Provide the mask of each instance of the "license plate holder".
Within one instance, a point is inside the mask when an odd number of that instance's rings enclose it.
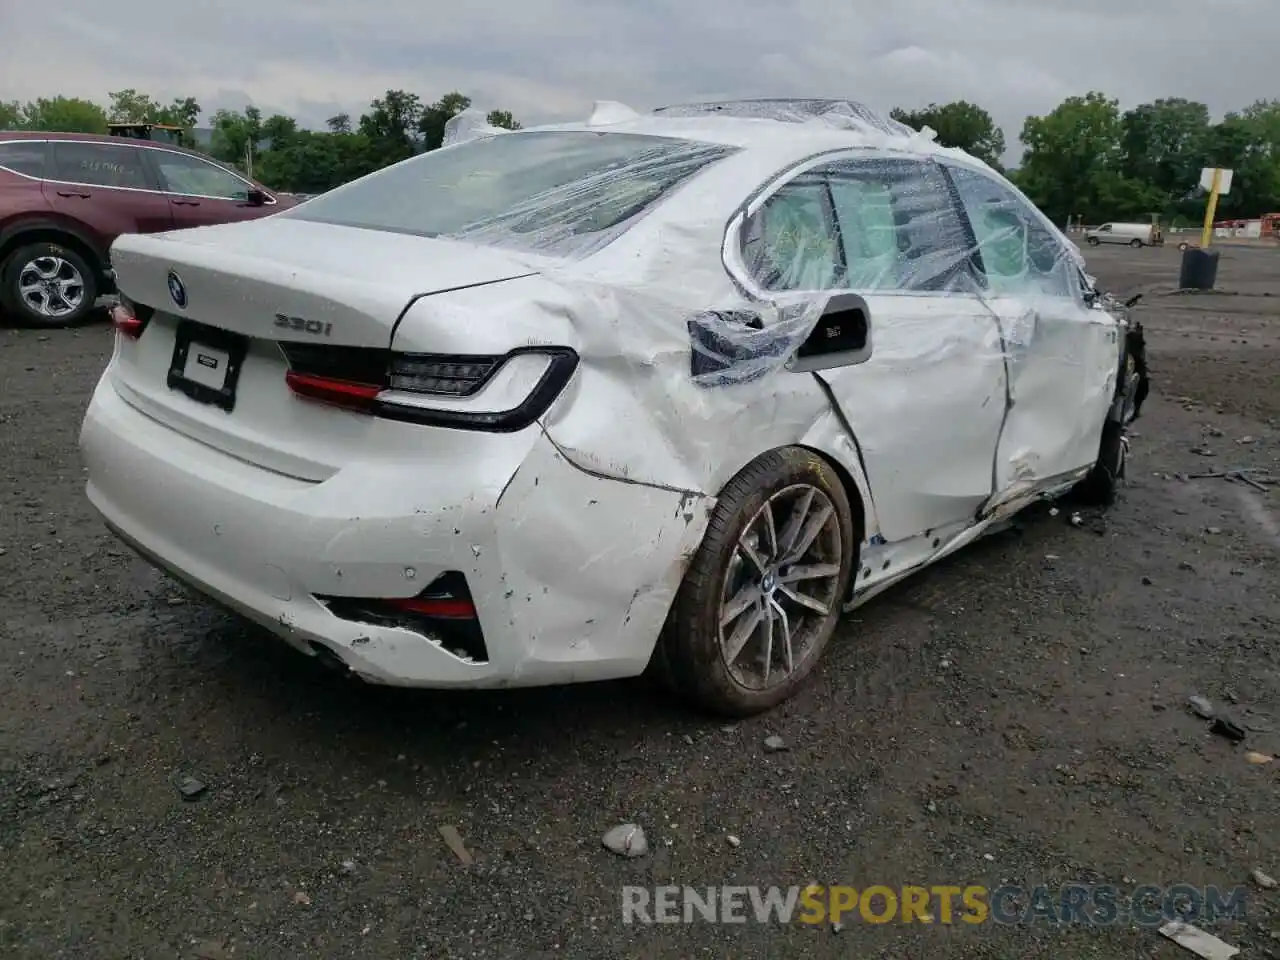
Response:
[[[183,320],[176,331],[173,355],[167,377],[167,385],[198,402],[213,405],[229,413],[234,410],[238,380],[248,348],[248,339],[241,335],[190,320]]]

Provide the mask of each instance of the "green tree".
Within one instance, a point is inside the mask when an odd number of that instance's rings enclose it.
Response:
[[[522,126],[520,122],[514,119],[511,111],[494,109],[488,113],[486,118],[488,123],[493,126],[509,130],[520,130]]]
[[[108,93],[110,104],[109,113],[111,122],[156,122],[162,108],[159,103],[150,97],[140,93],[134,87]]]
[[[297,122],[294,118],[277,114],[268,118],[262,123],[261,130],[262,137],[273,145],[279,144],[283,145],[288,143],[298,132]]]
[[[202,109],[197,100],[191,97],[175,98],[169,107],[161,109],[162,122],[182,127],[187,131],[198,125]]]
[[[471,106],[471,99],[457,91],[452,91],[424,109],[421,118],[419,128],[422,134],[424,150],[438,149],[443,143],[445,128],[448,121]]]
[[[1195,187],[1204,164],[1210,130],[1209,111],[1205,104],[1178,98],[1168,98],[1141,105],[1125,113],[1121,119],[1123,159],[1121,169],[1126,177],[1147,183],[1165,195],[1165,206],[1172,206]]]
[[[212,119],[213,134],[210,149],[213,156],[225,162],[243,166],[251,148],[256,152],[263,137],[263,122],[260,110],[250,105],[243,112],[221,109],[216,112]]]
[[[383,165],[377,157],[371,141],[362,134],[322,132],[300,130],[278,145],[274,145],[262,153],[260,164],[255,172],[264,183],[275,188],[293,192],[319,193],[369,173]]]
[[[1210,130],[1205,165],[1233,169],[1231,192],[1220,200],[1219,211],[1222,218],[1246,218],[1280,210],[1280,100],[1256,101],[1240,113],[1229,113]]]
[[[415,154],[419,143],[419,127],[424,111],[418,95],[399,90],[388,90],[382,98],[373,100],[370,105],[370,111],[360,117],[359,132],[369,139],[386,164],[398,162]]]
[[[22,111],[22,126],[31,130],[101,134],[107,133],[107,116],[102,107],[88,100],[57,96],[52,98],[42,98],[26,104]]]
[[[1122,176],[1121,123],[1118,102],[1099,92],[1091,92],[1084,96],[1070,97],[1044,117],[1027,117],[1020,138],[1026,149],[1016,180],[1020,187],[1054,222],[1065,223],[1069,216],[1079,214],[1094,222],[1142,213],[1138,210],[1117,210],[1109,206],[1118,195],[1130,196],[1133,190],[1116,183]],[[1145,201],[1145,197],[1131,197],[1132,202]]]
[[[133,88],[109,92],[109,117],[112,122],[153,123],[170,125],[183,128],[178,140],[185,146],[194,147],[196,142],[190,131],[198,122],[202,109],[197,100],[191,97],[176,98],[167,106]]]
[[[890,111],[893,118],[916,129],[928,126],[937,133],[937,142],[944,146],[960,148],[1000,170],[1000,159],[1005,150],[1005,140],[1003,132],[985,109],[966,101],[956,101],[940,105],[933,102],[921,109],[910,111],[898,108]]]
[[[331,132],[337,134],[348,134],[352,132],[351,118],[349,114],[345,113],[340,113],[326,120],[326,124]]]
[[[10,130],[22,128],[24,122],[23,109],[17,101],[0,101],[0,130]]]

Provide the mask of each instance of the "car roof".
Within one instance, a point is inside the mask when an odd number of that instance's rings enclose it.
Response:
[[[184,153],[206,160],[210,158],[197,152],[172,144],[119,136],[98,134],[18,130],[0,130],[0,142],[16,140],[97,142],[111,144],[143,147]]]
[[[146,121],[121,121],[107,123],[108,128],[126,129],[141,128],[182,131],[184,128],[174,125],[156,122]]]

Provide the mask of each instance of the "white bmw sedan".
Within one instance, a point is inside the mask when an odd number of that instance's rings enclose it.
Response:
[[[89,498],[115,534],[165,571],[302,649],[371,682],[424,687],[498,687],[621,678],[652,669],[697,705],[735,715],[769,708],[793,693],[817,663],[843,611],[977,538],[1032,502],[1072,490],[1106,502],[1123,470],[1126,427],[1146,386],[1141,334],[1118,304],[1093,289],[1073,245],[1006,180],[978,160],[846,101],[750,101],[668,108],[644,115],[605,103],[588,122],[509,132],[483,130],[259,221],[118,239],[111,254],[123,300],[114,312],[116,343],[81,429]]]

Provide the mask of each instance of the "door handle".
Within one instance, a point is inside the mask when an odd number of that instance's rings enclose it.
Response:
[[[86,192],[57,190],[57,194],[62,197],[67,197],[90,198],[91,194]]]
[[[175,199],[171,201],[176,205],[187,206],[199,206],[201,202],[193,200],[183,200]]]

